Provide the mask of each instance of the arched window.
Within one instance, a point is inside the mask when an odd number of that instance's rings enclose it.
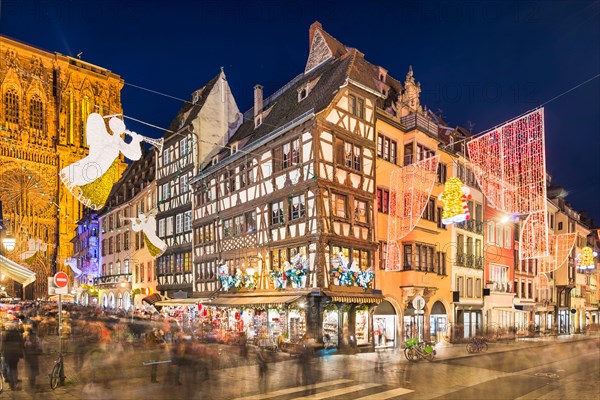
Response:
[[[91,104],[90,99],[88,95],[84,95],[81,104],[81,135],[80,142],[82,146],[87,146],[86,137],[86,124],[87,118],[91,112]]]
[[[30,100],[29,109],[30,113],[30,128],[37,130],[42,130],[44,125],[44,115],[43,104],[41,99],[38,95],[34,95]]]
[[[12,88],[10,88],[5,92],[6,122],[18,124],[20,117],[19,96],[16,90]]]

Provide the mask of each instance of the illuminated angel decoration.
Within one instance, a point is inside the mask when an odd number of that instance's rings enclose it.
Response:
[[[471,199],[470,189],[465,184],[464,186],[460,179],[456,177],[452,177],[446,181],[443,192],[437,197],[444,203],[442,217],[442,223],[446,225],[454,223],[460,223],[470,219],[470,213],[467,201]]]
[[[48,247],[48,244],[43,242],[41,239],[34,239],[32,238],[28,240],[28,250],[20,254],[20,259],[26,263],[30,265],[34,262],[39,253],[45,253]]]
[[[131,221],[131,229],[135,232],[143,231],[143,238],[146,246],[151,256],[156,257],[160,256],[167,249],[167,244],[160,238],[156,235],[156,223],[155,214],[153,213],[148,214],[140,213],[137,218],[124,218]]]
[[[576,258],[577,266],[581,269],[593,269],[595,266],[595,257],[599,254],[593,251],[591,247],[584,247],[581,252]]]
[[[144,137],[126,129],[124,122],[113,116],[108,123],[113,134],[108,133],[104,120],[100,114],[93,113],[88,116],[86,124],[86,140],[89,147],[89,154],[84,158],[60,170],[60,178],[75,198],[86,206],[96,210],[103,207],[114,184],[118,179],[119,154],[122,154],[130,160],[139,160],[142,155],[141,143]],[[129,144],[121,136],[126,133],[132,138]]]
[[[81,276],[82,272],[78,267],[77,264],[77,259],[71,258],[70,257],[65,259],[64,264],[70,267],[76,277],[77,277]]]

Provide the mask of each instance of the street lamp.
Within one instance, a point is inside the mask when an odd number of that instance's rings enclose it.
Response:
[[[7,233],[5,237],[2,240],[3,245],[7,252],[11,252],[15,249],[16,239],[9,233]]]

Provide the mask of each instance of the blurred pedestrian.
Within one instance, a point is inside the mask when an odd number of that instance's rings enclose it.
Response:
[[[152,383],[158,383],[157,377],[158,367],[158,363],[161,352],[161,347],[163,342],[162,337],[159,330],[155,328],[150,332],[146,334],[145,342],[146,348],[149,352],[150,362],[150,378]]]
[[[259,375],[259,383],[260,391],[264,393],[267,391],[268,383],[267,379],[268,377],[268,356],[266,352],[263,348],[259,346],[256,352]]]
[[[38,340],[37,335],[29,331],[27,337],[25,341],[24,346],[25,361],[27,365],[28,372],[29,388],[36,388],[36,379],[39,374],[39,357],[41,353],[41,348]]]
[[[20,359],[24,357],[24,345],[23,338],[21,333],[16,325],[9,325],[4,338],[3,348],[3,352],[8,371],[8,380],[11,390],[17,390],[18,376],[18,364]]]

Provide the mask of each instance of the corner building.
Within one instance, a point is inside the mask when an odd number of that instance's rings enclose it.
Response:
[[[211,157],[206,166],[192,181],[194,196],[194,267],[196,296],[210,296],[212,287],[220,289],[207,307],[222,331],[234,330],[253,337],[298,339],[306,334],[320,342],[325,337],[336,347],[355,343],[360,348],[373,348],[373,308],[383,299],[373,288],[374,280],[364,289],[351,282],[347,287],[331,272],[342,263],[362,272],[374,267],[377,245],[374,228],[376,140],[375,117],[376,104],[385,98],[386,85],[380,80],[380,68],[367,62],[360,51],[345,46],[327,33],[317,21],[310,26],[309,39],[310,51],[305,70],[266,99],[260,84],[254,87],[254,107],[243,115],[245,120],[220,152]],[[302,260],[306,273],[293,280],[276,280],[276,276],[287,268],[286,263],[295,265]],[[238,270],[246,284],[237,288],[224,287],[218,276],[234,276]]]

